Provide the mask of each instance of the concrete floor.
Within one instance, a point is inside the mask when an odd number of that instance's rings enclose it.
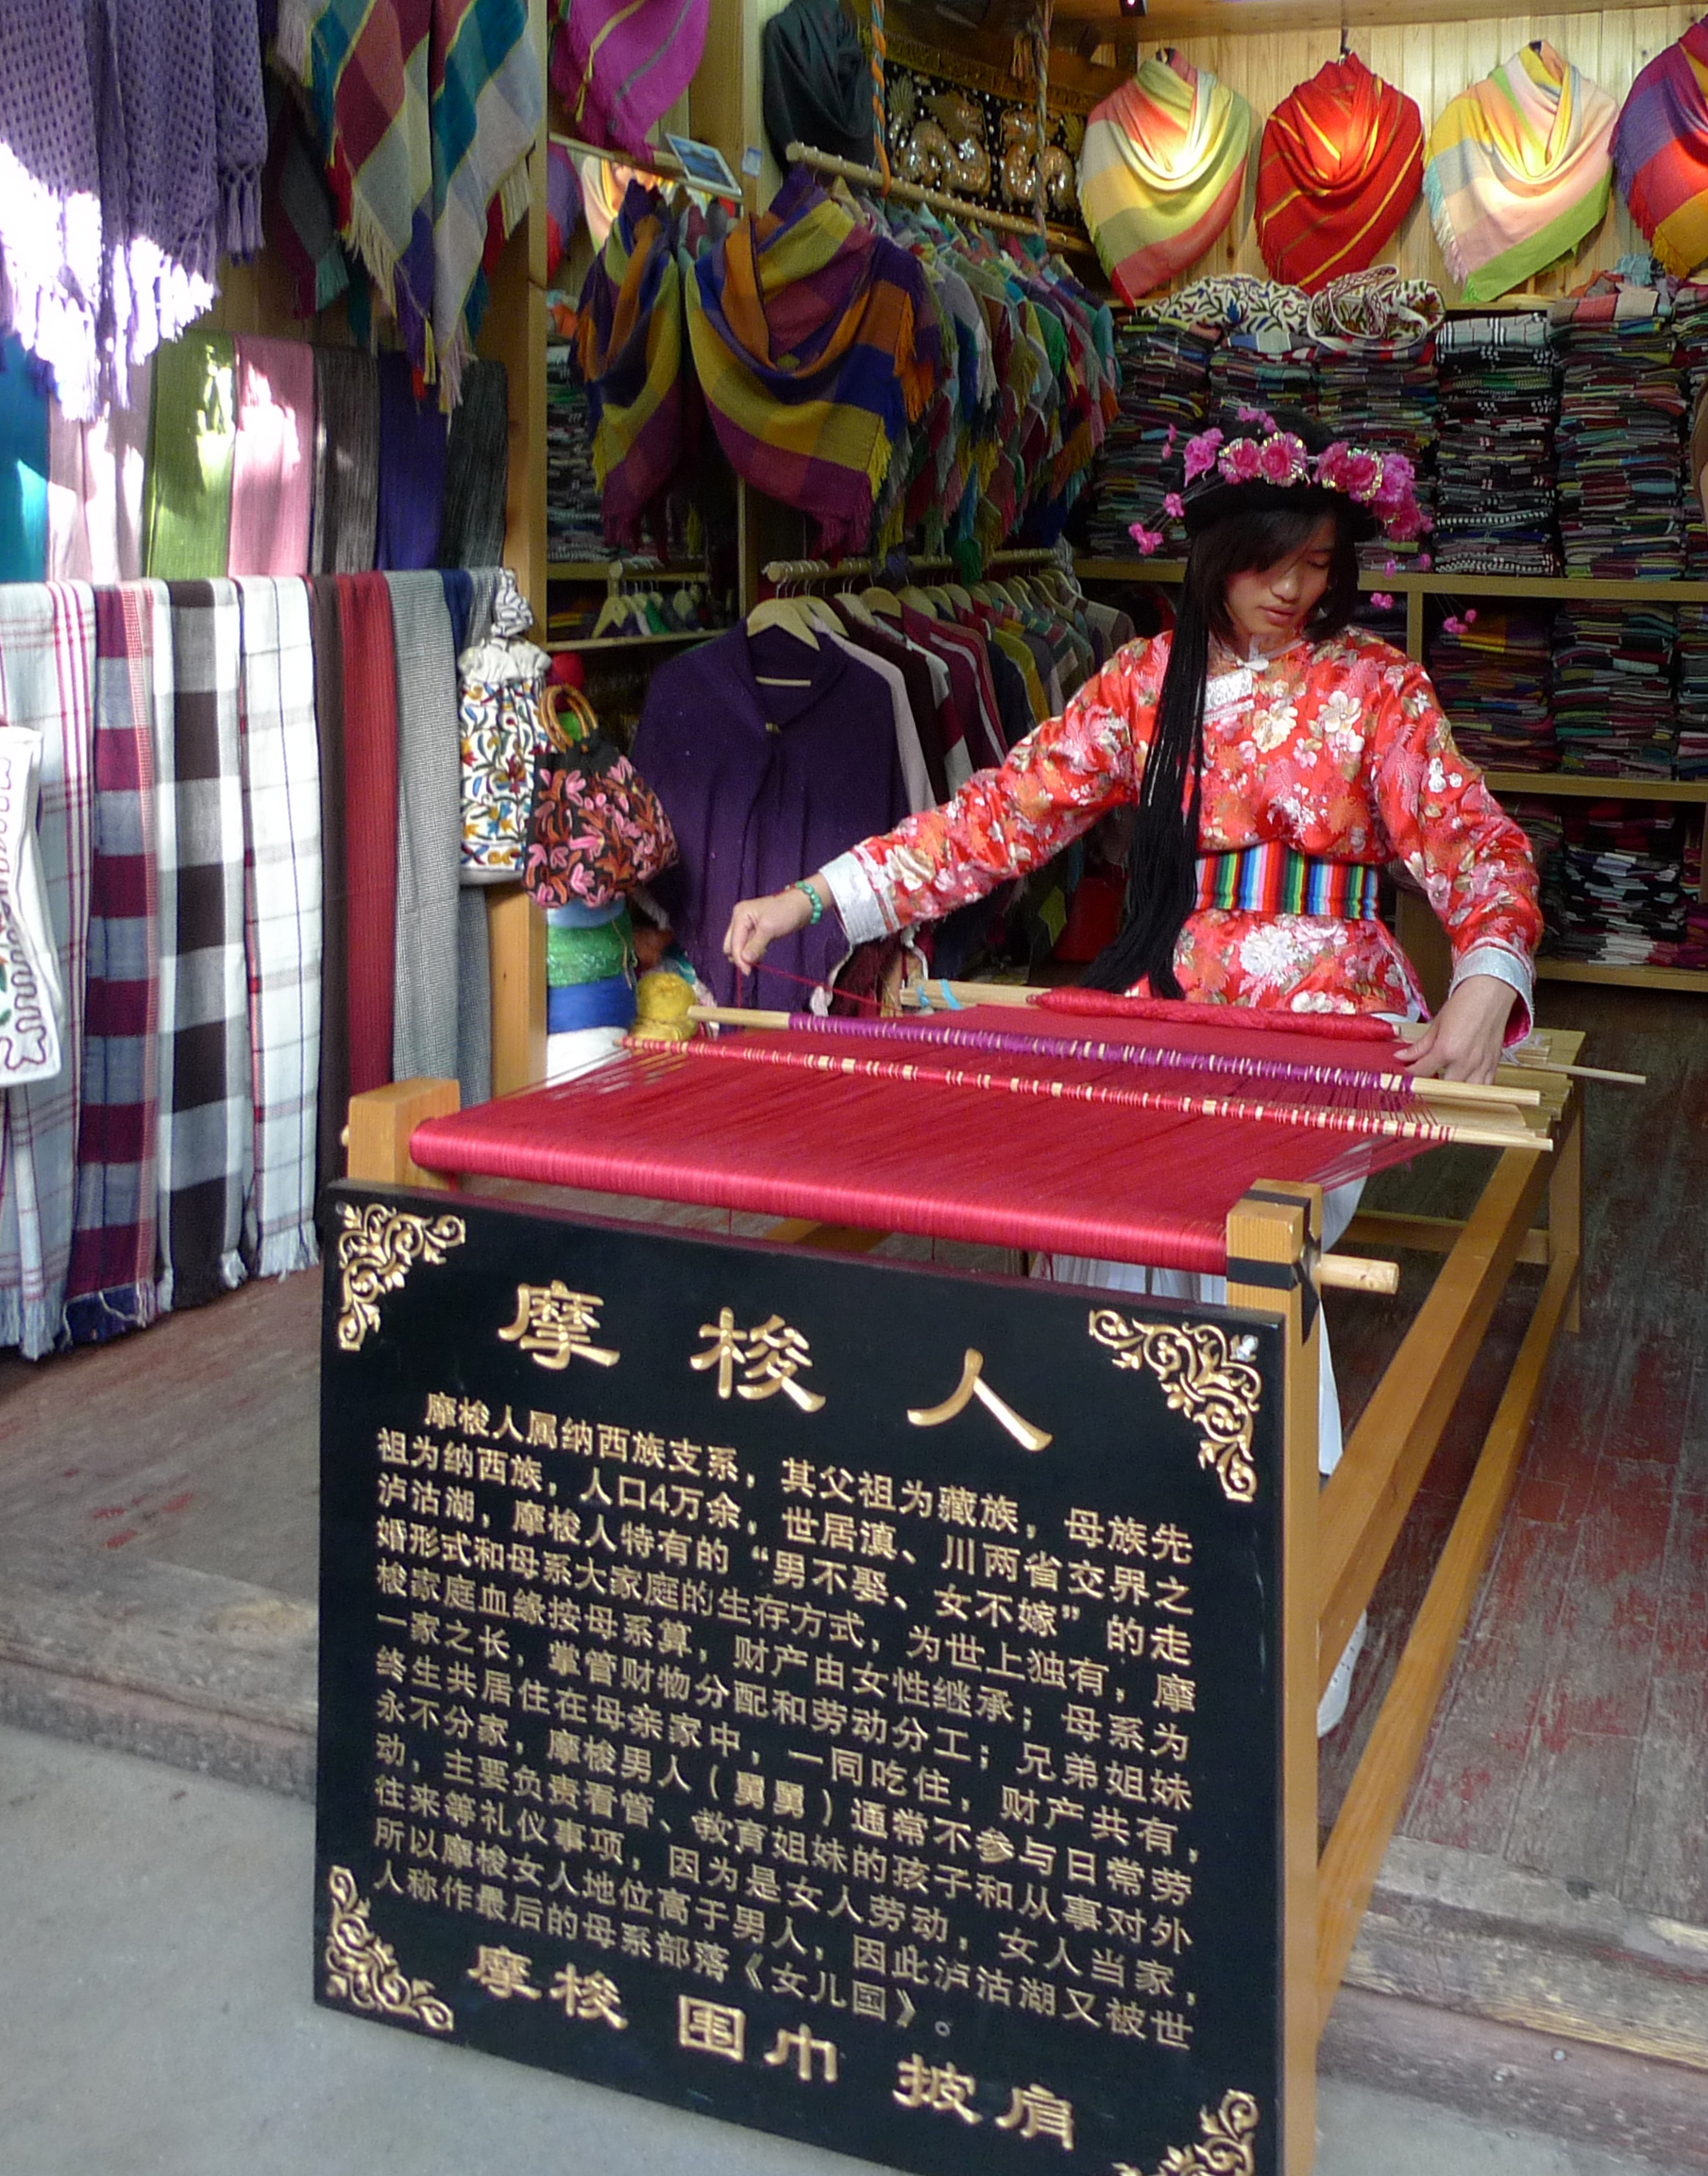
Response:
[[[867,2166],[315,2010],[310,1999],[311,1810],[301,1803],[119,1754],[0,1728],[0,2176],[857,2176]],[[1322,2088],[1319,2176],[1655,2176],[1657,2168],[1465,2119],[1403,2098],[1328,2080]]]

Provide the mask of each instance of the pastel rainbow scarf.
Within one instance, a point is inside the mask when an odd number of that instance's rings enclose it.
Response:
[[[583,286],[574,337],[594,425],[593,467],[601,493],[606,535],[614,543],[638,543],[643,520],[678,475],[691,435],[688,390],[684,375],[683,287],[671,230],[658,195],[634,181]]]
[[[1708,258],[1708,23],[1698,23],[1648,64],[1636,77],[1618,120],[1611,149],[1618,186],[1633,218],[1665,271],[1686,278]]]
[[[1334,278],[1365,269],[1374,263],[1418,196],[1422,178],[1422,119],[1416,103],[1373,74],[1354,53],[1326,63],[1312,78],[1295,88],[1271,113],[1262,136],[1256,187],[1255,223],[1264,264],[1275,279],[1314,293]]]
[[[828,556],[864,550],[895,445],[933,398],[943,365],[941,339],[918,262],[824,195],[805,168],[795,168],[766,212],[744,220],[698,262],[686,288],[688,329],[698,375],[720,444],[735,468],[764,494],[813,515],[820,527],[819,550]]]
[[[1424,183],[1438,245],[1466,303],[1492,301],[1576,248],[1601,221],[1609,203],[1612,177],[1610,144],[1617,112],[1612,98],[1545,42],[1534,42],[1447,104],[1429,135]]]
[[[1241,198],[1252,128],[1250,106],[1207,69],[1196,69],[1171,48],[1166,57],[1147,59],[1135,76],[1094,109],[1088,122],[1078,167],[1078,198],[1106,272],[1125,302],[1133,303],[1201,256],[1226,226]]]

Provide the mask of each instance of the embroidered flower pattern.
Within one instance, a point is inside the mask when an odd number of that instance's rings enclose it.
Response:
[[[1420,883],[1446,925],[1456,955],[1492,946],[1526,963],[1542,931],[1530,844],[1459,752],[1423,669],[1364,630],[1349,629],[1328,641],[1298,644],[1250,675],[1226,675],[1231,699],[1206,710],[1201,838],[1205,851],[1232,850],[1277,839],[1311,857],[1397,862]],[[1135,800],[1169,649],[1167,636],[1128,645],[1066,707],[1016,746],[1001,769],[977,773],[943,808],[925,812],[854,852],[892,927],[942,915],[1062,850],[1108,811]],[[1409,964],[1383,924],[1205,909],[1189,917],[1176,948],[1175,967],[1187,994],[1206,1000],[1330,1011],[1404,1010],[1422,1001]]]

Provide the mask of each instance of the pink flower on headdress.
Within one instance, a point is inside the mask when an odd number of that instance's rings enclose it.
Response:
[[[1462,637],[1466,631],[1466,622],[1463,619],[1450,615],[1443,619],[1443,632],[1455,637]]]
[[[1259,450],[1259,470],[1262,480],[1277,486],[1285,486],[1303,480],[1307,473],[1306,449],[1298,437],[1291,434],[1278,434],[1268,438]]]
[[[1218,449],[1223,445],[1223,434],[1219,428],[1213,427],[1189,439],[1184,458],[1184,481],[1188,484],[1215,468]]]
[[[1357,502],[1368,504],[1376,498],[1382,483],[1383,464],[1379,456],[1361,449],[1350,449],[1344,466],[1344,484],[1341,485]]]
[[[1408,542],[1416,539],[1428,525],[1413,501],[1409,501],[1384,516],[1384,525],[1387,536],[1392,541]]]
[[[1163,504],[1165,513],[1175,519],[1184,518],[1185,509],[1183,500],[1178,493],[1171,492],[1164,496]]]
[[[1172,451],[1177,436],[1177,427],[1171,423],[1168,428],[1165,439],[1165,451]]]
[[[1379,610],[1385,611],[1392,610],[1395,604],[1395,598],[1389,593],[1376,591],[1371,593],[1370,601],[1373,606]]]
[[[1129,535],[1138,546],[1141,553],[1147,557],[1155,553],[1165,541],[1162,532],[1147,530],[1141,522],[1135,521],[1129,528]]]
[[[1432,556],[1429,553],[1425,552],[1419,554],[1416,562],[1418,570],[1425,572],[1429,571],[1432,566]]]
[[[1223,477],[1232,483],[1241,484],[1258,480],[1261,471],[1261,450],[1256,441],[1248,438],[1241,438],[1233,441],[1221,451],[1217,464]]]
[[[1376,502],[1378,509],[1397,508],[1412,496],[1415,473],[1412,463],[1403,454],[1392,453],[1383,456],[1381,481]]]

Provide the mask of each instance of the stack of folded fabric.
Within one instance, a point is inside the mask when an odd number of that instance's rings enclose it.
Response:
[[[1530,841],[1546,902],[1547,896],[1550,862],[1562,844],[1564,833],[1561,803],[1553,798],[1517,794],[1501,796],[1501,808],[1525,832]]]
[[[1555,502],[1552,436],[1559,400],[1547,317],[1538,312],[1450,320],[1437,336],[1439,388],[1435,530],[1431,545],[1435,570],[1551,576],[1561,571],[1554,529]]]
[[[1229,437],[1250,431],[1238,415],[1242,408],[1269,414],[1278,406],[1316,414],[1315,351],[1300,334],[1296,346],[1276,346],[1285,330],[1270,324],[1254,329],[1231,326],[1209,360],[1209,414]]]
[[[1176,321],[1149,309],[1120,314],[1115,324],[1115,351],[1120,372],[1119,410],[1108,426],[1095,470],[1086,527],[1090,551],[1101,555],[1131,555],[1133,523],[1162,534],[1170,555],[1184,549],[1184,527],[1164,511],[1163,498],[1181,489],[1185,441],[1204,426],[1208,399],[1209,361],[1219,335],[1213,328]]]
[[[1691,579],[1708,578],[1708,526],[1691,467],[1689,449],[1691,421],[1708,383],[1708,284],[1683,283],[1677,288],[1673,303],[1675,365],[1682,378],[1686,406],[1680,471],[1681,513],[1684,536],[1684,570]]]
[[[1615,292],[1595,293],[1557,307],[1553,339],[1562,363],[1559,418],[1555,434],[1559,521],[1566,570],[1607,579],[1675,578],[1683,570],[1683,540],[1680,511],[1681,437],[1687,425],[1684,389],[1674,360],[1674,334],[1668,299],[1656,290],[1623,286]]]
[[[1605,965],[1670,964],[1688,935],[1688,905],[1683,887],[1682,822],[1674,812],[1625,802],[1597,802],[1564,814],[1562,845],[1550,858],[1543,891],[1547,927],[1543,948],[1548,956]]]
[[[605,908],[563,905],[545,909],[547,938],[548,1035],[551,1037],[590,1029],[628,1028],[634,1016],[634,933],[626,903],[620,898]]]
[[[1439,698],[1451,722],[1456,740],[1468,758],[1488,769],[1543,772],[1557,769],[1559,760],[1549,706],[1550,621],[1546,610],[1482,608],[1469,620],[1450,611],[1429,651],[1429,669]]]
[[[1676,679],[1676,711],[1678,729],[1674,774],[1680,780],[1708,778],[1708,606],[1687,604],[1677,608]]]
[[[1352,615],[1353,623],[1379,637],[1401,652],[1406,650],[1407,599],[1402,595],[1378,591],[1361,593]]]
[[[1316,360],[1316,413],[1326,428],[1350,442],[1402,453],[1413,464],[1418,506],[1428,521],[1433,518],[1438,395],[1435,338],[1443,314],[1440,296],[1424,281],[1397,283],[1389,273],[1386,285],[1367,295],[1378,274],[1330,285],[1312,307],[1311,332]],[[1400,543],[1378,537],[1360,546],[1361,563],[1378,570],[1411,566],[1429,548],[1426,536]],[[1342,288],[1354,291],[1336,308]]]
[[[609,559],[615,552],[604,537],[600,495],[592,464],[592,425],[586,396],[569,342],[548,343],[546,354],[547,402],[546,435],[548,558],[554,561]]]
[[[1685,824],[1686,840],[1683,859],[1685,904],[1685,926],[1683,941],[1675,947],[1665,947],[1666,956],[1652,962],[1700,972],[1708,969],[1708,904],[1701,899],[1701,835],[1693,821]]]
[[[1553,722],[1564,770],[1593,775],[1672,777],[1678,727],[1673,690],[1675,630],[1671,609],[1647,605],[1572,605],[1560,608],[1555,625],[1553,669]]]

